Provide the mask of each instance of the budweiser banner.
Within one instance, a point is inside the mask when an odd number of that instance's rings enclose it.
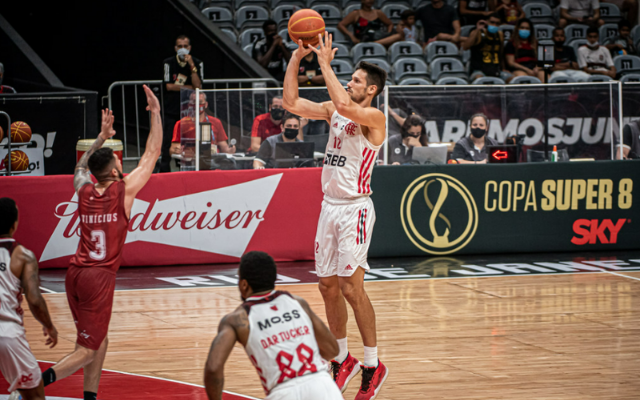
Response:
[[[129,230],[123,252],[123,266],[165,265],[234,262],[246,251],[255,250],[267,251],[279,261],[313,259],[313,245],[322,196],[320,184],[320,168],[298,170],[190,172],[154,175],[135,200],[130,217]],[[77,209],[77,197],[73,188],[73,176],[23,177],[0,178],[0,196],[9,196],[15,199],[20,210],[20,223],[15,239],[35,252],[42,267],[66,267],[79,242],[79,223]]]

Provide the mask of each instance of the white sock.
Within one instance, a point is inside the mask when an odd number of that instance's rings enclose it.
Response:
[[[364,346],[364,366],[367,367],[377,367],[378,363],[377,346],[375,347],[370,347]]]
[[[339,352],[338,356],[335,357],[335,361],[339,363],[341,363],[345,361],[348,355],[348,348],[347,339],[346,337],[341,339],[337,339],[337,342],[339,346]]]

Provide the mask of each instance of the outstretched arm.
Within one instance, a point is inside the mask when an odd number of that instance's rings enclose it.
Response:
[[[135,197],[149,179],[152,173],[161,151],[163,130],[161,118],[159,101],[149,87],[145,85],[143,86],[147,99],[148,105],[146,109],[151,112],[151,127],[146,144],[145,151],[141,158],[137,167],[123,179],[126,185],[125,198],[125,210],[129,215]]]
[[[329,329],[324,323],[312,310],[306,301],[302,298],[298,296],[293,296],[301,305],[312,321],[315,337],[320,351],[320,355],[326,360],[332,360],[339,354],[339,346],[334,336]]]
[[[20,245],[13,254],[17,256],[12,258],[12,264],[16,263],[19,265],[12,265],[12,271],[17,269],[22,271],[20,275],[21,285],[23,289],[30,309],[35,319],[43,325],[43,332],[45,337],[49,336],[44,344],[52,348],[56,346],[58,339],[58,333],[51,320],[48,310],[46,302],[41,294],[39,286],[40,282],[38,273],[39,269],[34,253]]]
[[[209,400],[221,400],[224,381],[224,366],[238,338],[236,331],[230,320],[234,318],[233,314],[229,314],[221,319],[218,329],[218,334],[212,343],[208,357],[205,365],[204,378],[205,389]]]
[[[101,131],[98,137],[94,142],[89,150],[85,152],[78,162],[75,168],[74,179],[74,187],[77,193],[84,184],[91,183],[90,172],[88,168],[88,161],[91,155],[103,145],[105,141],[112,137],[116,133],[113,129],[113,125],[114,119],[112,111],[108,109],[104,109],[102,112],[102,116]]]
[[[292,55],[287,68],[284,84],[283,99],[283,107],[288,111],[302,117],[317,120],[326,120],[330,122],[331,118],[335,109],[331,102],[317,103],[299,97],[298,74],[300,60],[312,51],[304,47],[299,39],[297,48]]]

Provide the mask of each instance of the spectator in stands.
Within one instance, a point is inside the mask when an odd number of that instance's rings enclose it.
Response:
[[[591,74],[596,74],[605,75],[615,79],[616,75],[616,69],[613,62],[610,51],[604,46],[599,46],[599,33],[598,28],[592,27],[587,30],[587,37],[588,43],[578,49],[578,66],[585,72]]]
[[[283,81],[284,77],[284,61],[288,62],[291,57],[291,52],[286,46],[282,37],[277,34],[277,23],[272,20],[266,20],[263,25],[264,38],[255,42],[252,51],[252,57],[274,77],[277,81]]]
[[[416,15],[415,11],[409,9],[405,10],[401,13],[401,22],[397,26],[397,32],[402,35],[404,41],[409,41],[414,42],[420,44],[422,43],[421,39],[418,35],[418,29],[416,25]]]
[[[559,26],[563,28],[570,24],[584,24],[592,26],[600,26],[604,24],[604,22],[600,17],[600,7],[599,0],[560,0],[560,13]]]
[[[389,162],[393,165],[399,165],[411,162],[414,147],[419,147],[428,146],[428,138],[426,133],[425,122],[420,116],[414,114],[406,118],[401,128],[401,133],[394,135],[389,138]]]
[[[476,25],[480,20],[484,19],[494,12],[489,10],[496,8],[495,0],[490,1],[488,0],[460,0],[459,5],[459,10],[460,16],[464,22],[464,25]]]
[[[494,11],[498,14],[502,24],[512,25],[516,25],[518,21],[526,16],[522,8],[517,0],[501,0],[498,6]]]
[[[555,66],[551,69],[552,73],[550,79],[557,77],[568,77],[573,79],[578,82],[586,82],[589,78],[589,74],[581,70],[578,65],[576,56],[573,48],[564,44],[566,39],[564,29],[556,27],[553,32],[554,49],[555,57]]]
[[[601,0],[601,2],[610,3],[615,5],[619,8],[621,12],[627,14],[627,19],[632,27],[637,24],[638,10],[638,0]]]
[[[199,60],[190,54],[191,49],[190,40],[187,36],[181,35],[176,39],[174,48],[176,55],[164,60],[164,81],[163,89],[165,92],[163,97],[164,101],[164,119],[162,153],[160,168],[160,172],[170,172],[170,162],[171,160],[170,151],[173,128],[180,117],[180,90],[183,88],[191,89],[202,88],[203,72],[203,63]]]
[[[262,142],[266,140],[268,137],[276,135],[282,132],[282,119],[285,113],[283,106],[282,96],[274,96],[269,107],[269,112],[264,114],[259,115],[254,119],[251,136],[251,152],[255,152],[259,151]],[[302,141],[303,139],[301,131],[297,139]]]
[[[275,159],[276,143],[301,142],[297,137],[301,128],[301,124],[300,117],[290,113],[288,113],[283,117],[281,127],[282,133],[268,138],[261,144],[257,155],[253,162],[253,169],[258,169],[273,168],[275,163]]]
[[[205,93],[200,93],[199,114],[199,121],[202,123],[211,123],[212,135],[211,141],[212,145],[216,145],[218,153],[226,153],[233,154],[236,150],[235,146],[228,146],[228,137],[220,120],[207,114],[208,104]],[[182,151],[181,143],[182,133],[186,137],[195,138],[195,126],[193,117],[189,116],[183,118],[176,123],[173,129],[172,145],[170,150],[171,154],[180,154]],[[195,94],[190,102],[190,107],[195,107]]]
[[[487,116],[483,114],[479,113],[472,116],[470,122],[470,131],[471,135],[468,137],[464,137],[457,142],[452,153],[452,159],[456,160],[461,164],[472,164],[487,163],[487,159],[486,146],[493,145],[498,145],[497,141],[487,136],[489,124]]]
[[[544,81],[544,71],[537,66],[537,41],[534,34],[534,27],[532,22],[526,18],[519,20],[515,27],[512,39],[505,47],[506,65],[515,77],[520,76],[532,76]]]
[[[298,82],[300,87],[305,86],[325,86],[325,81],[321,69],[317,60],[317,55],[313,52],[304,57],[300,62],[298,77]]]
[[[616,159],[636,159],[640,158],[640,120],[636,120],[628,123],[623,129],[623,140],[621,145],[617,140],[616,142]],[[620,147],[622,147],[622,158],[620,154]]]
[[[380,10],[374,10],[373,7],[375,0],[361,0],[361,8],[350,12],[338,25],[338,29],[345,35],[355,44],[362,42],[373,42],[381,44],[387,47],[394,43],[403,39],[402,35],[398,33],[393,33],[394,25],[388,17]],[[349,31],[348,26],[353,26],[353,33]]]
[[[504,49],[503,47],[504,39],[503,33],[499,29],[500,20],[497,13],[494,13],[489,16],[488,21],[482,20],[478,21],[475,28],[468,37],[462,42],[462,50],[471,50],[471,71],[470,78],[471,82],[478,78],[486,76],[500,78],[506,81],[513,75],[505,70]]]
[[[16,91],[13,87],[4,85],[2,85],[4,76],[4,66],[1,62],[0,65],[0,94],[12,93],[16,93]]]
[[[434,41],[448,41],[457,44],[461,42],[461,30],[459,18],[457,12],[452,6],[445,4],[444,0],[434,0],[429,4],[420,8],[416,12],[416,18],[421,21],[424,31],[424,45]]]
[[[633,55],[637,53],[637,50],[633,44],[633,40],[630,35],[631,29],[630,23],[626,20],[621,20],[618,25],[618,36],[608,41],[606,47],[610,50],[612,57],[619,55]]]

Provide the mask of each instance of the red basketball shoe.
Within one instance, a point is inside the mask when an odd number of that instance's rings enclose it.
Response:
[[[379,392],[388,375],[388,370],[384,364],[379,361],[378,367],[369,367],[361,366],[362,372],[362,381],[360,389],[355,398],[355,400],[373,400]]]
[[[360,371],[361,363],[354,357],[349,353],[347,357],[341,364],[335,361],[331,361],[332,370],[332,374],[333,378],[341,392],[345,391],[350,380],[357,375]]]

